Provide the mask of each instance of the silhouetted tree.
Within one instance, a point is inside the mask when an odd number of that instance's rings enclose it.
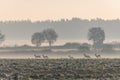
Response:
[[[38,47],[42,44],[40,43],[43,43],[45,40],[43,33],[37,32],[32,35],[32,39],[31,40],[32,44],[35,44],[37,48]]]
[[[89,29],[88,35],[88,39],[93,41],[93,47],[95,50],[99,50],[103,48],[103,42],[105,39],[105,34],[104,29],[103,31],[100,27],[97,27]]]
[[[49,44],[49,48],[51,49],[51,45],[55,42],[58,36],[54,29],[50,28],[46,29],[43,31],[43,33],[44,35],[46,40]]]
[[[5,35],[1,33],[3,32],[0,31],[0,43],[2,43],[5,39]]]

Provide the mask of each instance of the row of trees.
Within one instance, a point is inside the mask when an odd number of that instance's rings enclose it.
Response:
[[[41,32],[37,32],[33,34],[31,40],[32,44],[36,45],[36,47],[42,46],[41,45],[42,43],[46,41],[47,42],[49,43],[49,47],[51,48],[51,45],[57,40],[58,36],[54,29],[50,28],[46,29]]]
[[[46,29],[41,32],[37,32],[32,35],[32,39],[31,40],[32,44],[36,45],[36,47],[39,47],[42,43],[46,41],[47,42],[48,42],[51,49],[51,45],[55,42],[58,37],[58,36],[54,29],[49,28],[47,29]],[[88,40],[91,40],[93,43],[93,49],[96,50],[102,50],[103,48],[103,42],[105,39],[105,34],[104,30],[99,27],[92,27],[94,28],[90,28],[88,32]]]
[[[47,29],[46,29],[41,32],[37,32],[33,34],[31,40],[32,44],[36,45],[36,47],[40,47],[42,43],[47,42],[49,43],[49,48],[51,48],[52,44],[57,40],[58,36],[58,35],[54,29],[50,28],[49,28]],[[92,27],[94,28],[90,28],[88,32],[88,40],[91,40],[93,43],[93,49],[98,50],[102,50],[103,46],[103,42],[105,39],[105,34],[104,30],[99,27]],[[3,32],[0,31],[0,42],[3,42],[5,39],[5,35],[1,33]]]

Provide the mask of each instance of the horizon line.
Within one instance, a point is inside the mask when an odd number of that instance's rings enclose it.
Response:
[[[120,18],[111,18],[113,19],[106,18],[108,19],[96,17],[97,18],[89,18],[91,19],[86,18],[74,17],[70,18],[62,18],[56,19],[52,19],[38,20],[33,20],[29,18],[25,19],[13,19],[9,20],[11,19],[7,20],[8,19],[4,20],[0,20],[0,22],[6,22],[13,21],[11,22],[19,21],[17,22],[26,21],[35,22],[39,22],[52,21],[57,21],[66,20],[64,21],[75,19],[88,20],[89,21],[94,20],[98,20],[96,19],[100,20],[98,19],[106,21],[109,20],[120,20]]]

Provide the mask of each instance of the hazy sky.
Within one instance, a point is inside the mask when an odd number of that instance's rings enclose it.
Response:
[[[120,18],[120,0],[0,0],[0,20],[13,20],[30,19],[34,21],[37,20],[41,20],[52,19],[54,20],[63,18],[67,18],[69,19],[73,17],[77,17],[85,19],[89,19],[99,17],[97,18],[111,19]]]

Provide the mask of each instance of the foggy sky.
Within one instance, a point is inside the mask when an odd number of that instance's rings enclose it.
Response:
[[[120,0],[0,0],[0,20],[20,20],[31,19],[32,21],[41,20],[45,20],[49,19],[54,20],[63,18],[67,18],[69,19],[73,17],[77,17],[86,19],[97,18],[95,17],[106,19],[111,19],[120,18],[120,4],[119,6]]]

